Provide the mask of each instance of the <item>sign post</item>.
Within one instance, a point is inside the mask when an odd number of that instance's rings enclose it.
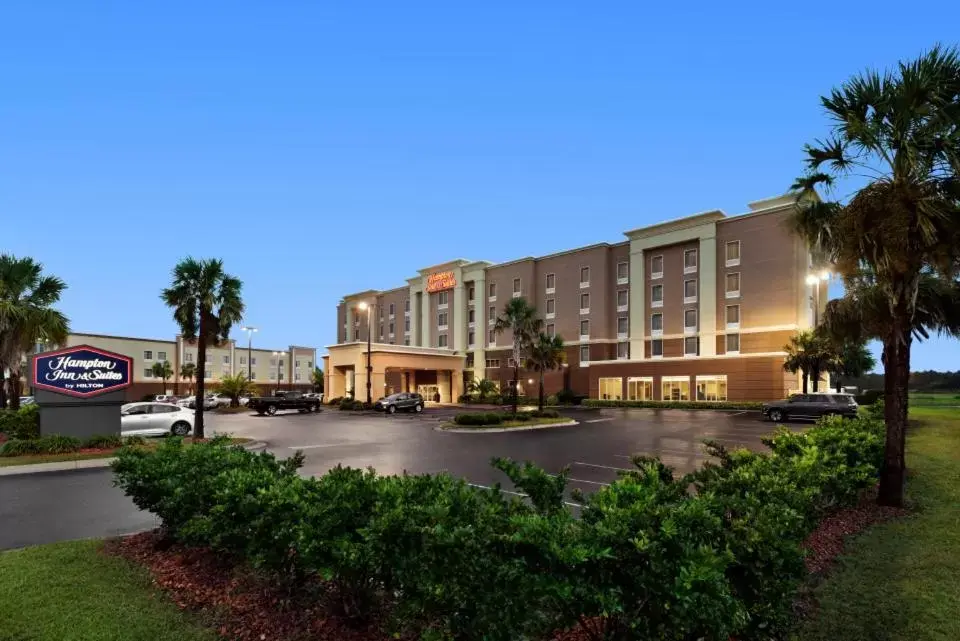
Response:
[[[32,363],[32,379],[36,401],[40,409],[40,435],[59,434],[83,438],[95,435],[120,435],[120,408],[126,401],[125,389],[132,384],[133,360],[129,357],[85,345],[81,345],[61,350],[36,354]]]

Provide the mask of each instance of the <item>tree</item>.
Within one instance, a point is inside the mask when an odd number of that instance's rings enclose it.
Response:
[[[879,335],[883,349],[886,438],[878,501],[885,505],[902,506],[911,343],[914,336],[920,281],[925,276],[953,282],[960,259],[960,136],[957,129],[960,118],[960,59],[956,50],[937,47],[915,60],[902,63],[893,72],[868,71],[854,77],[820,100],[833,124],[830,137],[806,147],[808,173],[793,184],[798,191],[798,210],[794,222],[796,230],[816,251],[826,257],[848,285],[868,271],[885,308]],[[866,183],[846,201],[821,201],[817,188],[828,191],[839,178],[852,178]]]
[[[208,342],[227,341],[233,324],[241,320],[244,308],[241,296],[242,282],[238,279],[224,272],[222,261],[217,259],[199,260],[189,257],[177,264],[173,270],[171,287],[163,290],[161,297],[167,305],[173,309],[173,316],[186,340],[197,340],[196,395],[197,400],[194,427],[194,438],[204,439],[203,407],[206,349]]]
[[[784,365],[784,370],[796,374],[799,370],[802,374],[802,390],[804,394],[808,393],[808,385],[810,377],[813,376],[814,384],[814,392],[818,391],[818,381],[823,359],[817,337],[812,330],[798,332],[795,336],[790,337],[789,343],[783,347],[787,355]]]
[[[65,343],[69,330],[69,323],[64,314],[53,308],[66,288],[66,283],[57,277],[43,274],[43,266],[30,258],[19,258],[6,254],[0,254],[0,409],[6,405],[4,371],[9,371],[9,402],[11,409],[19,409],[19,400],[21,393],[21,364],[25,356],[39,342],[47,342],[59,345]]]
[[[219,386],[219,391],[231,399],[230,407],[239,407],[241,397],[251,394],[254,387],[253,383],[250,381],[246,372],[239,372],[235,374],[222,377]]]
[[[530,348],[530,352],[525,366],[539,373],[538,408],[541,412],[544,407],[544,378],[545,372],[560,367],[564,359],[564,343],[560,336],[551,336],[541,332]]]
[[[323,393],[324,389],[324,373],[322,369],[316,366],[311,376],[315,392]]]
[[[188,391],[192,392],[192,382],[196,374],[196,367],[194,363],[187,363],[181,366],[180,377],[185,379],[191,383],[188,387]]]
[[[475,379],[470,381],[467,391],[472,394],[476,394],[481,401],[496,394],[498,390],[497,385],[494,381],[484,378],[480,379]]]
[[[153,376],[157,378],[161,378],[163,383],[163,390],[166,394],[166,381],[173,376],[173,370],[171,364],[166,360],[162,362],[155,362],[151,369]]]
[[[514,371],[512,395],[512,412],[517,413],[518,397],[518,384],[520,363],[539,332],[542,322],[537,316],[536,308],[532,306],[522,296],[510,300],[505,306],[500,316],[495,319],[494,332],[498,336],[507,331],[511,332],[512,340],[512,351],[514,366]]]
[[[836,357],[831,363],[829,370],[833,379],[835,389],[838,393],[842,391],[842,382],[844,378],[859,378],[874,368],[877,363],[867,347],[865,341],[843,340],[838,343],[834,343],[833,347]]]

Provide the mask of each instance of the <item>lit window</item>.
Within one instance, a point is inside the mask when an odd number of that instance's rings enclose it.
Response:
[[[589,320],[582,320],[580,323],[580,333],[581,339],[588,338],[589,336],[590,323]]]
[[[730,241],[726,243],[725,250],[725,265],[728,267],[740,265],[740,241]]]
[[[579,354],[580,362],[585,363],[589,362],[589,345],[584,345],[580,347]]]
[[[546,274],[546,284],[545,282],[546,293],[551,293],[555,291],[555,274],[551,273]]]
[[[663,343],[662,339],[653,339],[651,342],[651,357],[663,357]]]
[[[617,359],[629,359],[629,343],[625,342],[621,342],[617,344]]]
[[[546,332],[547,336],[551,337],[551,338],[555,336],[555,325],[551,323],[546,325]]]
[[[553,318],[555,315],[555,299],[546,299],[546,312],[547,318]]]
[[[629,297],[628,296],[628,290],[617,290],[617,311],[626,311],[628,308]]]
[[[697,356],[699,349],[699,337],[688,337],[684,339],[684,356]]]
[[[651,307],[663,307],[663,284],[652,285],[651,292]]]
[[[701,401],[727,401],[727,379],[726,375],[707,375],[705,376],[696,376],[696,382],[697,396],[696,400]]]
[[[438,336],[438,345],[439,347],[444,348],[448,346],[448,338],[446,334],[442,334]]]
[[[740,351],[740,334],[727,334],[725,338],[726,342],[726,346],[725,351],[728,354],[738,354]]]
[[[667,401],[690,401],[690,384],[689,377],[673,376],[665,376],[661,378],[662,390],[662,400]]]
[[[736,298],[740,296],[740,273],[738,272],[726,274],[726,287],[725,289],[727,298]]]
[[[733,329],[739,328],[740,322],[740,305],[728,305],[726,308],[726,328]]]
[[[628,317],[618,317],[617,328],[618,338],[623,338],[627,337],[628,333]]]
[[[616,377],[601,377],[599,380],[599,399],[604,400],[622,400],[622,378]]]
[[[684,303],[688,304],[697,302],[697,280],[684,280]]]
[[[651,278],[653,279],[662,278],[663,274],[663,256],[652,256],[651,263]]]
[[[684,273],[689,273],[697,271],[697,249],[684,250]]]
[[[629,279],[629,264],[626,262],[621,262],[617,264],[617,280],[618,284],[626,284]]]
[[[693,331],[695,332],[697,328],[697,310],[693,309],[689,309],[684,311],[684,327],[687,332]]]
[[[581,267],[580,272],[580,288],[587,287],[590,285],[590,267]]]
[[[654,334],[658,333],[662,333],[663,329],[663,313],[656,313],[651,315],[651,330]]]
[[[652,377],[629,377],[627,380],[627,400],[638,401],[653,400],[653,381]]]
[[[590,303],[590,296],[587,292],[580,295],[580,313],[583,314],[589,313]]]

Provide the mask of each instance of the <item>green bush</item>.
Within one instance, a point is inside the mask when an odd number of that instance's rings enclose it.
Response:
[[[339,406],[342,400],[344,400],[343,397],[334,397],[330,399],[325,403],[331,406]]]
[[[37,439],[12,439],[0,445],[0,457],[12,457],[39,454],[41,454]]]
[[[82,444],[82,448],[99,449],[109,449],[121,447],[124,443],[122,438],[118,435],[94,435],[84,440]]]
[[[559,404],[559,396],[556,394],[551,394],[546,397],[545,402],[546,405],[550,406]]]
[[[369,410],[373,408],[372,404],[369,404],[363,401],[357,400],[350,398],[344,398],[339,401],[339,410],[350,411]]]
[[[564,389],[557,393],[557,403],[564,405],[580,405],[583,401],[588,399],[588,396],[580,395],[569,389]]]
[[[758,410],[762,408],[763,402],[741,401],[736,402],[724,401],[640,401],[584,399],[581,404],[590,407],[618,407],[641,408],[688,409],[703,409],[722,410],[726,409],[735,410]]]
[[[555,410],[545,409],[541,411],[532,411],[527,414],[533,418],[559,418],[560,416],[559,412]]]
[[[457,425],[468,426],[477,426],[498,425],[502,423],[504,419],[503,415],[496,413],[461,413],[454,416],[454,421]]]
[[[12,439],[4,444],[0,452],[0,456],[7,457],[35,454],[59,454],[76,452],[81,449],[82,441],[74,437],[59,435],[49,435],[33,439]]]
[[[127,446],[141,446],[146,444],[146,440],[143,436],[135,435],[134,436],[122,437],[122,445]]]
[[[0,433],[4,433],[11,439],[30,439],[39,438],[39,408],[36,404],[24,406],[17,411],[0,409]]]
[[[865,390],[860,394],[855,396],[855,400],[859,405],[866,406],[872,405],[883,397],[883,391],[879,390]]]

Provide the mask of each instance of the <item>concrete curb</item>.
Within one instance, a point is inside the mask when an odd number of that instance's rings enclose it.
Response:
[[[0,467],[0,477],[64,471],[91,469],[108,468],[116,457],[100,458],[69,461],[62,461],[16,466]],[[261,452],[265,450],[268,444],[263,441],[255,441],[241,445],[244,449],[253,452]]]
[[[439,426],[434,427],[434,431],[452,433],[464,433],[477,434],[498,433],[536,430],[579,425],[580,423],[576,419],[561,423],[555,423],[536,425],[501,428],[462,428],[454,427],[446,428]]]

